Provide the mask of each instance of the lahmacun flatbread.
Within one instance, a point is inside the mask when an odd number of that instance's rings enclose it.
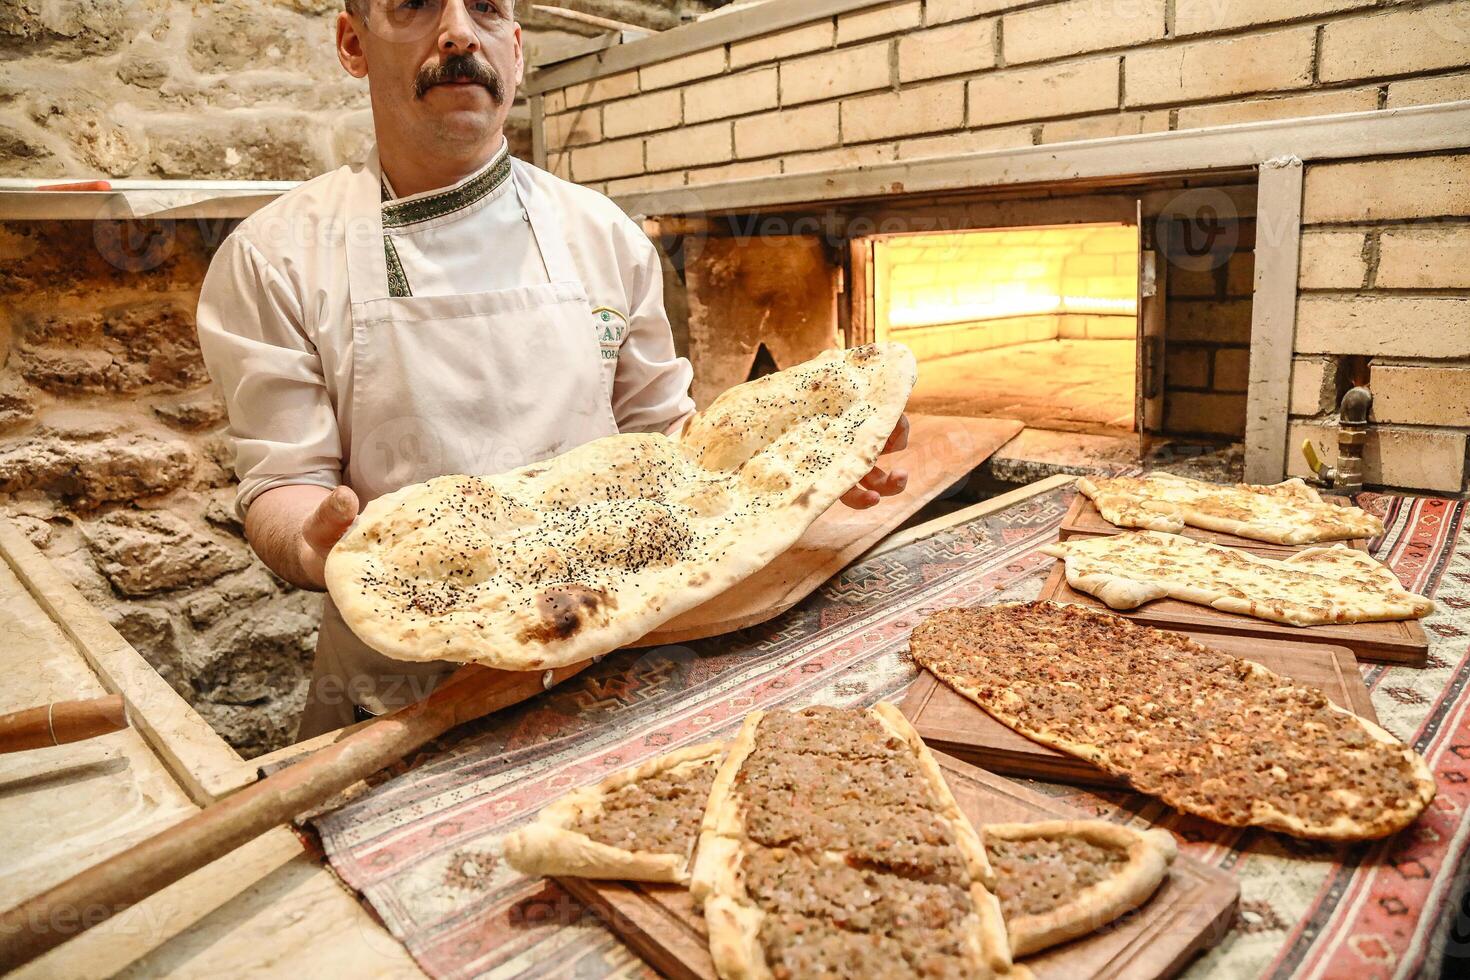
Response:
[[[404,488],[372,501],[327,557],[325,578],[331,597],[354,634],[382,654],[409,661],[448,660],[517,671],[559,667],[614,650],[748,577],[792,545],[818,516],[869,471],[900,417],[916,375],[914,356],[902,344],[881,344],[825,353],[806,363],[730,389],[694,418],[678,441],[660,434],[622,434],[593,441],[549,460],[493,476],[446,476]]]
[[[935,760],[897,709],[882,702],[869,710],[824,708],[750,713],[717,774],[702,824],[690,891],[703,906],[716,973],[726,980],[778,977],[990,977],[1012,970],[998,904],[987,886],[994,879],[980,840],[951,793]]]
[[[1272,543],[1295,545],[1374,537],[1384,533],[1383,521],[1359,507],[1337,505],[1324,501],[1316,490],[1297,477],[1275,485],[1218,485],[1164,473],[1151,473],[1144,477],[1078,478],[1077,488],[1094,502],[1102,516],[1114,525],[1177,533],[1190,526]]]
[[[1433,601],[1405,590],[1394,573],[1366,553],[1342,546],[1309,548],[1279,560],[1167,533],[1147,531],[1069,540],[1043,546],[1041,551],[1063,560],[1069,586],[1096,596],[1113,609],[1128,610],[1165,596],[1227,612],[1298,626],[1416,619],[1433,612]]]
[[[1035,741],[1086,760],[1177,809],[1230,826],[1258,826],[1305,838],[1351,840],[1385,837],[1411,824],[1435,796],[1435,782],[1424,759],[1376,724],[1337,707],[1320,691],[1290,682],[1255,663],[1212,650],[1181,635],[1143,627],[1116,616],[1073,605],[1039,602],[943,610],[929,617],[911,635],[911,653],[920,664],[1006,726]]]
[[[1029,823],[981,825],[980,833],[997,879],[995,891],[1005,921],[1012,955],[1019,958],[1095,931],[1147,901],[1163,881],[1178,851],[1173,835],[1161,828],[1142,831],[1101,820],[1053,820]]]
[[[688,884],[690,860],[717,767],[726,745],[721,742],[710,742],[680,749],[610,776],[595,785],[577,790],[545,807],[534,822],[507,835],[501,846],[511,865],[527,874]]]

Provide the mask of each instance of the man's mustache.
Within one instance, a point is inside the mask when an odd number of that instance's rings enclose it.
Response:
[[[487,89],[492,99],[499,105],[504,99],[504,88],[499,74],[494,68],[468,54],[452,55],[444,61],[423,66],[418,72],[415,82],[415,97],[422,99],[429,89],[439,84],[457,81],[467,81],[479,84]]]

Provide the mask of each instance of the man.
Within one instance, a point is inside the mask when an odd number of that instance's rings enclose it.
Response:
[[[620,431],[677,433],[691,414],[691,366],[674,354],[656,251],[641,230],[605,197],[511,158],[502,131],[525,65],[511,0],[348,0],[337,22],[338,59],[352,76],[367,77],[377,143],[365,162],[308,181],[242,222],[212,261],[199,301],[198,324],[203,355],[228,404],[246,536],[261,559],[281,577],[303,588],[322,590],[325,557],[368,500],[444,473],[501,473]],[[455,665],[402,663],[382,657],[355,638],[327,597],[301,739],[424,696]],[[842,499],[859,508],[902,489],[907,476],[876,469]],[[886,448],[906,443],[906,420]]]

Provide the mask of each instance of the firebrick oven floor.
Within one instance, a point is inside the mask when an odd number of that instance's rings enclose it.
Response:
[[[1064,339],[1035,342],[922,361],[918,381],[909,400],[909,411],[927,414],[1020,419],[1032,428],[1106,434],[1125,433],[1132,429],[1136,346],[1133,340],[1094,340]]]

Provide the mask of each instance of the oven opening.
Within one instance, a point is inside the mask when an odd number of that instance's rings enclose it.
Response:
[[[1140,247],[1138,227],[1128,223],[1099,223],[872,236],[872,336],[908,344],[920,362],[919,380],[909,402],[910,411],[927,414],[1020,419],[1032,428],[1122,436],[1136,429]]]

